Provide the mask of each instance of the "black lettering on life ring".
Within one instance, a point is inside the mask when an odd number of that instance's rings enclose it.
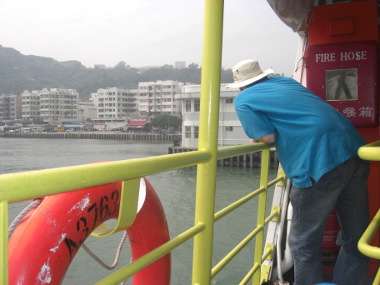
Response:
[[[73,252],[74,252],[79,249],[78,248],[77,242],[76,244],[72,239],[66,237],[64,240],[65,243],[68,249],[70,256],[70,260],[72,260],[72,256]]]
[[[99,203],[99,208],[96,202],[90,205],[86,212],[93,215],[92,225],[89,224],[87,218],[84,216],[79,217],[76,223],[76,231],[79,233],[85,233],[83,234],[79,235],[83,237],[76,242],[67,236],[64,240],[70,255],[70,259],[72,259],[73,254],[78,248],[78,244],[81,244],[94,229],[97,227],[98,218],[100,222],[106,220],[108,216],[112,215],[118,210],[120,193],[116,190],[111,193],[111,197],[106,196],[102,196]]]

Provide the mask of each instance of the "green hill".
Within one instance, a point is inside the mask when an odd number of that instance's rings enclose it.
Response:
[[[182,82],[190,82],[196,84],[200,84],[201,74],[201,68],[196,64],[190,64],[187,68],[176,69],[171,66],[166,65],[159,67],[145,69],[130,67],[125,63],[121,62],[112,68],[88,68],[84,66],[78,61],[73,61],[59,62],[51,58],[29,55],[24,55],[12,48],[7,48],[0,45],[0,94],[20,93],[26,90],[39,90],[45,88],[59,88],[76,89],[79,93],[81,99],[87,100],[90,94],[100,88],[115,87],[130,89],[137,88],[138,82],[142,82],[160,80],[174,80]],[[222,69],[222,83],[233,82],[231,69],[226,70]]]

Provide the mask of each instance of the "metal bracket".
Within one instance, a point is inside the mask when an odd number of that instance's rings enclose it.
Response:
[[[279,206],[273,206],[272,208],[272,212],[276,212],[274,211],[278,212],[278,215],[272,219],[272,221],[277,222],[279,221],[281,212],[281,207]]]
[[[130,180],[122,182],[121,196],[119,209],[119,213],[117,222],[116,227],[112,228],[104,224],[99,225],[91,234],[92,236],[97,237],[107,237],[117,232],[124,230],[133,224],[137,214],[138,200],[139,196],[140,182],[140,178]]]

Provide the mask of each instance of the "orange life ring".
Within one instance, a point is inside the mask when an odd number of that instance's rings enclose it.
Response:
[[[110,184],[44,197],[40,205],[25,216],[21,223],[17,226],[9,240],[8,250],[9,254],[9,284],[61,284],[69,265],[84,241],[96,227],[107,220],[118,216],[121,193],[121,182]],[[146,192],[144,203],[139,211],[133,224],[126,230],[131,246],[132,261],[136,259],[169,240],[169,232],[165,215],[158,197],[150,183],[145,178]],[[171,256],[168,254],[132,276],[133,285],[159,284],[163,285],[170,284]]]

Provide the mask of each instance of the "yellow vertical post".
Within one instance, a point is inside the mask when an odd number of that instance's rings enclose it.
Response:
[[[205,230],[196,236],[194,240],[193,273],[192,280],[192,284],[210,284],[211,280],[212,258],[212,250],[214,222],[214,213],[217,157],[219,114],[220,79],[222,50],[223,12],[224,0],[205,0],[203,43],[202,72],[201,88],[200,123],[198,145],[198,150],[206,150],[211,153],[211,158],[208,162],[199,164],[197,170],[197,184],[196,197],[195,224],[205,224]]]
[[[0,202],[0,218],[1,216],[0,223],[0,284],[8,284],[8,202],[3,200],[1,201]]]
[[[264,230],[266,206],[267,194],[267,189],[259,195],[257,217],[257,226],[263,228],[260,232],[256,237],[255,245],[254,260],[254,265],[260,265],[262,260],[262,254],[264,242]],[[270,150],[269,148],[268,148],[262,151],[261,164],[260,184],[260,188],[262,187],[267,188],[268,181]],[[253,285],[260,284],[260,275],[261,271],[257,270],[253,276]]]

